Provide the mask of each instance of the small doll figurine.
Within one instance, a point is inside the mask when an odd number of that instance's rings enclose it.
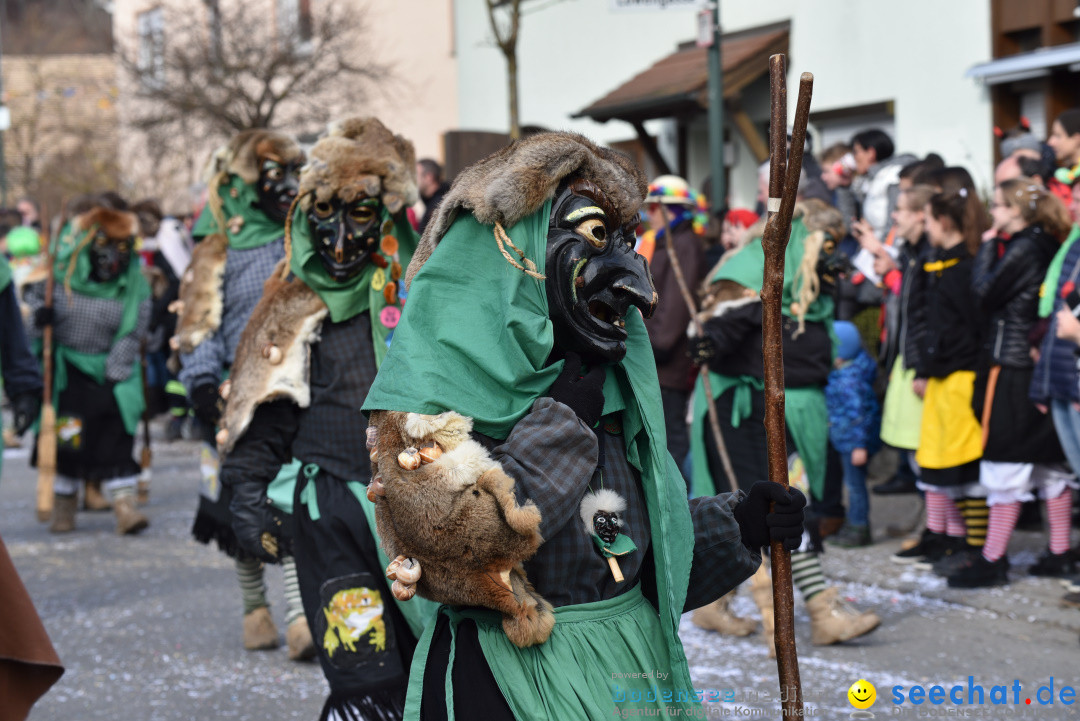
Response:
[[[608,561],[613,577],[618,584],[625,579],[616,559],[638,549],[628,536],[621,534],[623,522],[619,514],[626,510],[626,501],[614,491],[601,488],[600,490],[585,494],[580,509],[580,515],[587,531],[592,537],[600,552]]]

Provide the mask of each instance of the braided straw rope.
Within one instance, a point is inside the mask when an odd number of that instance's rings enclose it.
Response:
[[[525,253],[513,243],[499,222],[494,223],[494,236],[499,249],[506,260],[514,267],[532,277],[538,280],[546,280],[546,276],[538,272],[536,264],[530,259],[525,257]],[[506,249],[504,244],[508,244],[521,258],[524,265],[515,260]]]

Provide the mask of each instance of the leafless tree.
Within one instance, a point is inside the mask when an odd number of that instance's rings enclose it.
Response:
[[[226,137],[238,131],[255,127],[283,126],[297,132],[319,130],[345,98],[356,106],[390,76],[390,70],[365,51],[366,25],[364,7],[352,0],[324,0],[313,5],[307,0],[297,0],[295,18],[285,18],[266,0],[188,0],[184,6],[190,12],[172,12],[159,35],[142,31],[127,42],[118,38],[120,63],[141,100],[130,124],[140,131],[177,127],[181,117],[191,132]]]

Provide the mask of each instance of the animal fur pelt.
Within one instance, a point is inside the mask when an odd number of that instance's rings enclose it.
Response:
[[[101,207],[96,207],[76,217],[73,225],[77,231],[86,231],[94,227],[101,229],[108,239],[114,241],[129,240],[138,234],[138,220],[134,214]]]
[[[207,169],[209,177],[232,174],[236,175],[248,184],[255,184],[258,180],[263,159],[272,159],[284,165],[303,161],[303,152],[298,143],[290,136],[274,131],[263,129],[254,129],[240,132],[214,154]]]
[[[181,353],[190,353],[219,328],[223,313],[222,286],[228,247],[228,238],[222,234],[212,234],[195,246],[190,265],[182,276],[177,303],[174,307],[178,316],[175,336],[171,344],[173,348]]]
[[[299,279],[281,280],[282,261],[264,284],[264,292],[240,338],[230,378],[223,386],[222,395],[227,402],[217,440],[220,452],[228,452],[247,429],[258,405],[276,399],[290,399],[303,409],[310,404],[310,389],[309,384],[311,345],[318,340],[322,323],[328,312],[327,307],[314,291]]]
[[[563,179],[576,176],[589,180],[603,192],[616,214],[617,224],[623,225],[633,220],[648,190],[645,176],[628,157],[616,151],[602,147],[577,134],[562,132],[539,133],[515,142],[462,171],[440,204],[409,265],[406,280],[406,287],[431,254],[462,209],[472,213],[480,223],[491,225],[499,221],[507,229],[533,212],[554,195]]]
[[[373,477],[368,496],[374,500],[378,532],[388,556],[395,559],[387,569],[387,576],[395,580],[393,592],[404,601],[417,591],[426,598],[449,605],[486,607],[502,612],[504,632],[515,645],[524,647],[546,642],[555,621],[552,606],[535,591],[523,572],[522,562],[533,556],[542,542],[539,527],[542,515],[531,501],[519,506],[514,493],[514,482],[480,444],[469,437],[473,421],[452,411],[434,416],[410,413],[379,411],[371,414]],[[398,455],[408,447],[422,447],[433,441],[444,451],[436,460],[409,471],[399,464]]]
[[[308,210],[313,199],[325,202],[336,196],[345,202],[352,202],[359,196],[379,197],[390,213],[395,214],[417,202],[416,162],[413,144],[401,136],[394,134],[375,117],[352,117],[330,124],[327,136],[319,140],[311,150],[309,163],[301,171],[299,192],[303,209]]]

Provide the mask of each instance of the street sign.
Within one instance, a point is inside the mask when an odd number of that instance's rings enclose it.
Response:
[[[714,41],[713,12],[711,8],[706,8],[699,11],[697,17],[697,34],[696,45],[700,48],[708,48],[712,46]]]

